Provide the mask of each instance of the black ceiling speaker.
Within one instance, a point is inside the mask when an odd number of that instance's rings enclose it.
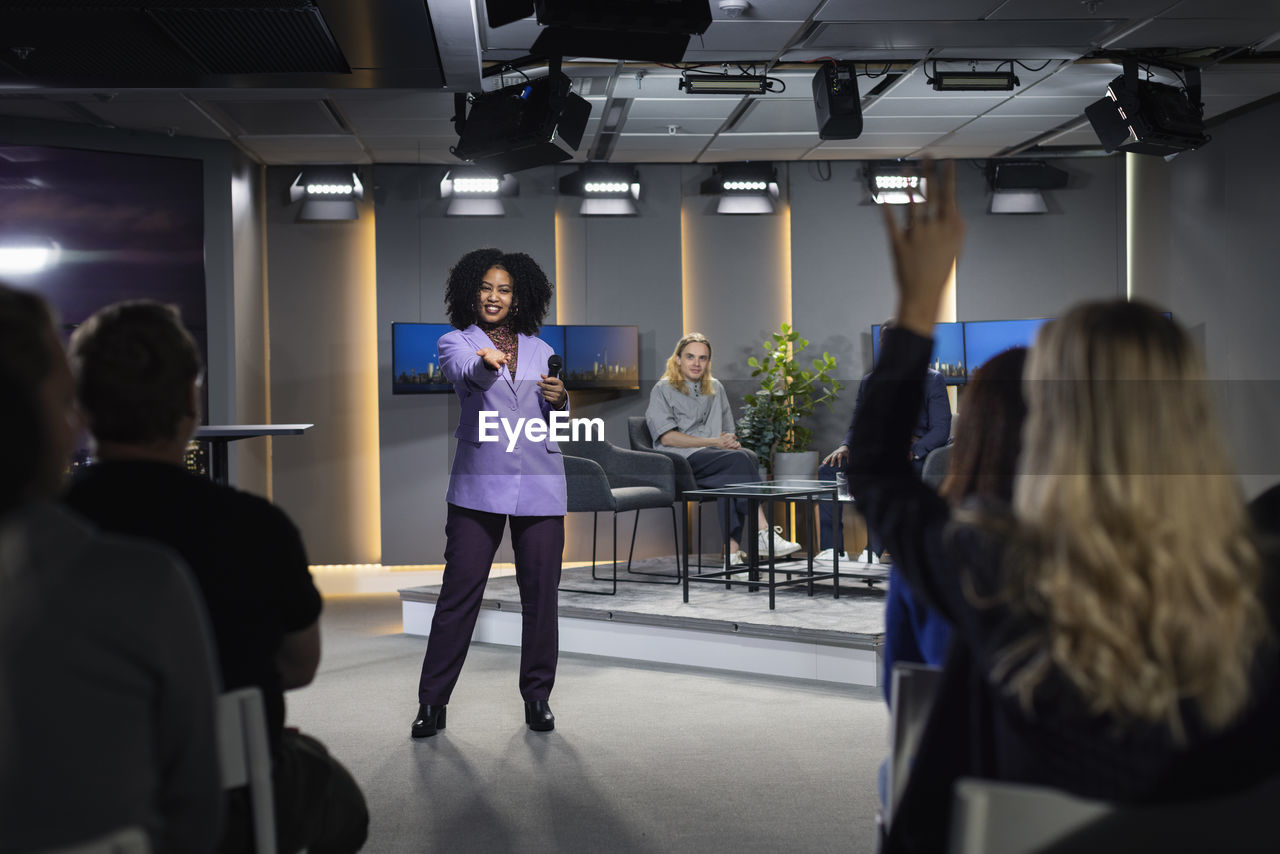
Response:
[[[1196,68],[1185,69],[1187,84],[1185,89],[1138,78],[1137,60],[1124,60],[1124,74],[1112,80],[1105,97],[1087,107],[1085,112],[1106,152],[1121,151],[1168,156],[1195,149],[1210,141],[1203,128],[1203,106],[1200,101],[1200,71]]]
[[[454,116],[460,142],[450,150],[457,156],[496,176],[570,159],[580,147],[591,104],[570,91],[570,79],[557,69],[545,77],[527,81],[476,96],[465,116]]]
[[[857,138],[862,133],[863,125],[854,61],[823,62],[813,80],[813,91],[819,137],[824,140]]]

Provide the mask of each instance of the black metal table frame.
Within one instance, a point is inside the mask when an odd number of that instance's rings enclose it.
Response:
[[[685,506],[683,540],[683,602],[689,602],[689,581],[722,583],[730,590],[734,584],[747,586],[751,593],[765,586],[769,592],[769,609],[775,609],[775,591],[779,587],[797,584],[808,584],[808,596],[814,596],[814,581],[832,579],[834,586],[834,598],[840,598],[838,555],[830,572],[814,573],[813,550],[808,551],[807,570],[777,569],[772,536],[768,540],[768,581],[761,579],[758,548],[758,508],[761,501],[769,501],[766,513],[771,535],[773,526],[773,502],[804,500],[809,512],[808,522],[811,530],[813,513],[820,495],[829,493],[834,501],[838,501],[837,485],[833,482],[806,487],[783,487],[758,484],[745,484],[685,491],[683,497]],[[690,571],[689,522],[688,504],[691,499],[698,502],[697,542],[702,541],[702,500],[711,498],[731,500],[737,498],[747,500],[748,509],[743,536],[747,553],[747,563],[738,567],[730,567],[729,532],[727,521],[721,523],[725,544],[722,570],[693,576]],[[833,540],[837,529],[838,519],[833,516],[832,525]],[[746,580],[733,577],[743,573],[749,574]],[[786,580],[777,579],[778,574],[786,574]]]

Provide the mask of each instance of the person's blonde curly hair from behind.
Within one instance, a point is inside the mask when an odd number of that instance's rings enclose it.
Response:
[[[1179,702],[1189,701],[1209,728],[1220,729],[1232,721],[1248,701],[1250,666],[1268,628],[1259,595],[1261,564],[1237,482],[1215,419],[1203,363],[1184,330],[1149,305],[1117,301],[1082,304],[1043,329],[1029,357],[1024,384],[1028,409],[1014,498],[1018,532],[1008,568],[1014,603],[1037,617],[1044,630],[1006,649],[1001,668],[1009,686],[1029,707],[1033,691],[1053,665],[1071,680],[1095,713],[1126,721],[1165,723],[1179,740],[1186,733]]]

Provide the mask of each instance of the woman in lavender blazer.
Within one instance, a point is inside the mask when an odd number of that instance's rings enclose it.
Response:
[[[537,731],[552,731],[555,721],[547,701],[554,682],[558,653],[557,596],[564,539],[566,492],[562,457],[549,429],[552,410],[568,411],[568,397],[560,378],[547,375],[552,348],[536,336],[550,304],[552,287],[543,271],[529,255],[482,248],[468,253],[450,270],[445,299],[453,330],[441,337],[437,348],[442,372],[453,385],[461,406],[456,452],[447,493],[445,569],[420,677],[418,715],[412,726],[413,738],[428,737],[445,728],[447,704],[465,659],[493,559],[509,519],[522,607],[522,649],[519,688],[524,701],[526,725]]]

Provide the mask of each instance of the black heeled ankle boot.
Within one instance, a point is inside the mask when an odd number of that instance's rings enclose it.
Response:
[[[526,723],[530,730],[542,732],[554,730],[555,720],[547,700],[535,700],[524,702]]]
[[[412,725],[411,734],[413,738],[423,738],[435,735],[438,730],[446,729],[446,705],[438,705],[420,704],[418,715]]]

